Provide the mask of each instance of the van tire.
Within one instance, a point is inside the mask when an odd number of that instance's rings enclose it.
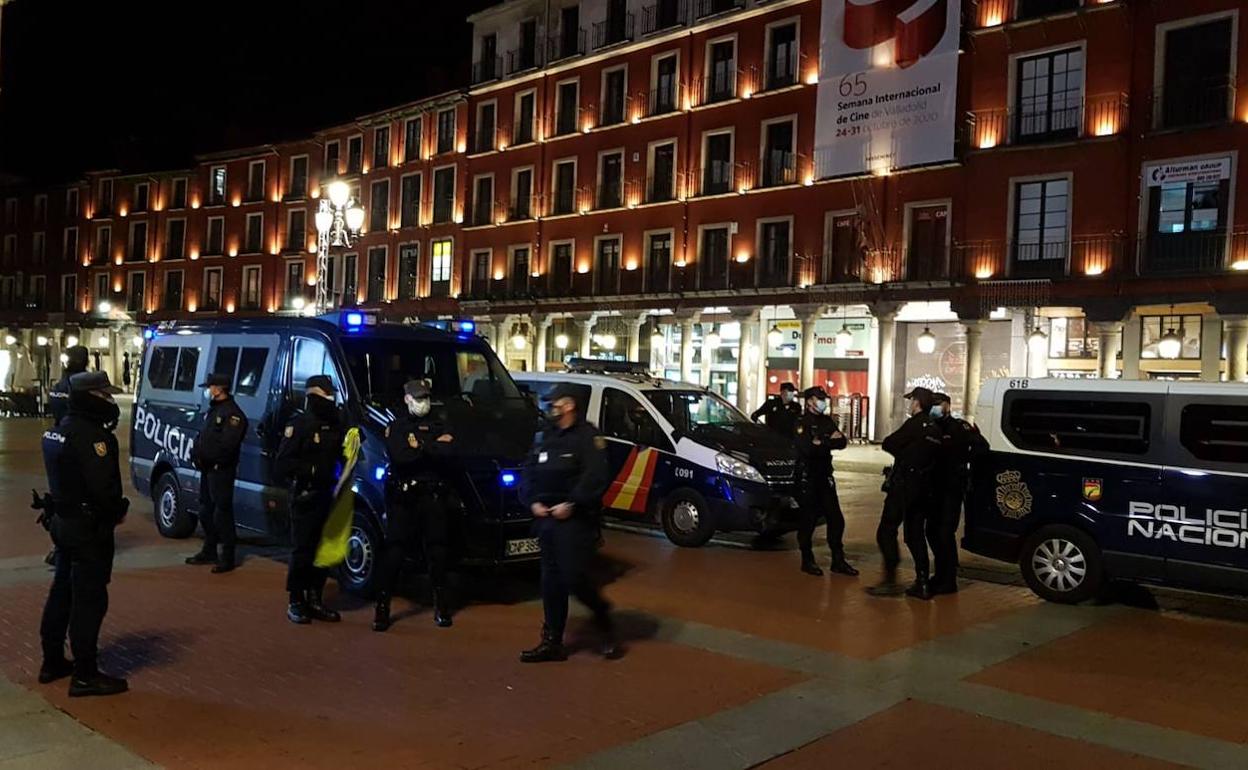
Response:
[[[175,472],[169,471],[160,476],[156,483],[153,496],[154,508],[154,520],[161,535],[167,538],[182,539],[189,537],[194,533],[198,522],[198,517],[188,511],[182,499]]]
[[[364,598],[372,598],[377,590],[380,577],[380,563],[385,544],[382,530],[370,512],[357,508],[354,513],[352,528],[349,538],[347,559],[344,563],[335,568],[335,577],[340,587],[344,592]]]
[[[663,503],[660,516],[663,529],[670,542],[682,547],[696,548],[705,545],[714,534],[715,528],[705,499],[698,493],[690,489],[678,489],[668,496]]]
[[[1103,560],[1100,548],[1092,537],[1082,530],[1072,526],[1059,524],[1044,526],[1032,534],[1025,543],[1020,556],[1020,567],[1025,580],[1034,593],[1047,601],[1065,604],[1079,604],[1099,594],[1104,584]]]

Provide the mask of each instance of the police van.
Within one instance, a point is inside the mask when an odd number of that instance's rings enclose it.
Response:
[[[718,395],[701,386],[651,377],[642,364],[572,359],[567,373],[515,372],[516,381],[543,400],[557,384],[568,384],[582,392],[578,401],[587,409],[586,418],[597,426],[606,440],[613,480],[602,502],[607,514],[623,519],[660,522],[667,537],[678,546],[701,547],[718,531],[780,532],[792,528],[796,515],[797,457],[792,445],[750,419]]]
[[[977,405],[976,422],[992,446],[989,455],[975,467],[968,499],[963,547],[974,553],[1019,564],[1029,586],[1040,596],[1054,602],[1077,603],[1095,595],[1108,580],[1139,581],[1223,592],[1248,592],[1248,386],[1239,384],[1097,380],[999,379],[984,383]]]
[[[461,524],[453,534],[460,557],[464,562],[494,564],[535,558],[537,543],[529,537],[530,513],[517,501],[517,470],[530,447],[538,415],[486,342],[472,334],[471,322],[449,330],[378,322],[375,316],[359,311],[346,311],[317,318],[215,320],[170,323],[147,329],[131,430],[131,473],[135,488],[155,501],[155,524],[165,537],[186,538],[197,525],[199,474],[191,462],[192,447],[209,406],[206,395],[197,387],[211,372],[230,376],[233,396],[250,422],[241,450],[234,497],[236,522],[241,529],[273,535],[285,535],[289,526],[288,491],[273,477],[272,464],[285,425],[304,408],[303,385],[309,377],[324,373],[334,381],[348,424],[361,427],[362,443],[353,481],[357,506],[348,557],[337,577],[345,589],[362,594],[371,593],[385,528],[384,486],[387,470],[383,431],[402,405],[402,383],[415,377],[432,381],[434,407],[459,438],[455,448],[462,461],[462,476],[452,479],[462,509]]]

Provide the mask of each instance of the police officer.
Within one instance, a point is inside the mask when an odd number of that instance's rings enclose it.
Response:
[[[79,345],[75,345],[66,350],[66,360],[61,378],[51,389],[49,393],[49,407],[55,424],[59,424],[69,411],[70,379],[74,374],[86,371],[88,363],[88,351],[86,347]]]
[[[780,387],[780,394],[778,398],[769,398],[756,410],[751,415],[751,419],[757,421],[763,417],[766,426],[786,438],[793,438],[798,419],[802,416],[802,408],[796,403],[797,387],[792,382],[785,382]]]
[[[931,419],[930,410],[934,403],[934,394],[926,388],[917,387],[903,397],[909,399],[909,417],[903,425],[882,441],[882,448],[894,457],[883,513],[877,533],[877,542],[882,552],[885,568],[884,581],[870,590],[877,595],[891,594],[896,583],[896,571],[900,558],[896,541],[898,527],[903,528],[903,536],[915,564],[916,580],[904,591],[908,595],[923,599],[931,598],[929,579],[930,563],[925,536],[926,525],[934,502],[933,477],[941,447],[941,432]]]
[[[233,507],[234,485],[242,443],[248,426],[247,418],[230,393],[231,377],[226,374],[211,374],[201,386],[207,388],[211,406],[193,448],[192,460],[201,473],[200,484],[200,520],[204,528],[205,538],[201,551],[185,560],[190,565],[214,564],[212,571],[216,575],[234,570],[236,537]],[[222,547],[218,558],[218,542]]]
[[[597,542],[601,499],[610,482],[604,440],[595,428],[585,421],[575,388],[561,383],[550,393],[550,427],[540,434],[521,475],[520,499],[531,508],[541,549],[541,578],[544,618],[540,644],[521,653],[521,662],[563,661],[567,656],[563,644],[570,595],[574,595],[593,612],[594,621],[601,634],[600,653],[611,659],[620,653],[613,634],[610,606],[591,579],[587,569]]]
[[[798,539],[801,555],[801,571],[819,577],[824,573],[815,561],[812,545],[813,531],[820,518],[825,518],[828,543],[832,555],[831,572],[855,577],[859,572],[845,560],[843,541],[845,521],[833,477],[832,451],[843,449],[848,445],[847,439],[840,430],[836,419],[830,416],[830,398],[822,387],[815,386],[804,391],[805,409],[796,426],[796,447],[801,461],[803,484],[803,494],[800,504]]]
[[[953,416],[951,398],[945,394],[936,392],[930,414],[940,431],[942,443],[939,462],[933,485],[936,492],[935,503],[932,507],[932,517],[927,526],[927,539],[933,554],[934,567],[931,580],[931,594],[936,595],[957,592],[958,550],[956,536],[970,473],[970,465],[988,450],[988,444],[977,429],[967,421]]]
[[[324,526],[332,509],[339,461],[342,454],[345,432],[345,421],[334,400],[335,386],[327,375],[314,375],[305,382],[306,409],[287,425],[275,459],[275,474],[290,486],[291,502],[291,529],[293,544],[286,583],[290,598],[287,616],[292,623],[306,624],[314,620],[339,622],[340,614],[323,606],[323,590],[327,577],[326,570],[314,566],[314,559]]]
[[[376,601],[373,630],[385,632],[391,625],[390,607],[391,597],[397,585],[405,557],[419,545],[423,548],[433,595],[435,625],[448,628],[452,621],[447,595],[446,575],[448,558],[449,514],[448,497],[453,491],[447,483],[447,462],[455,436],[431,415],[431,387],[427,380],[411,380],[404,385],[404,403],[407,410],[386,428],[385,439],[389,463],[389,475],[386,486],[387,538],[381,562],[380,582],[381,588]]]
[[[106,675],[97,668],[98,635],[108,607],[108,589],[114,557],[114,528],[125,518],[129,502],[122,493],[118,446],[114,432],[119,418],[119,408],[111,396],[121,391],[110,383],[106,372],[79,372],[70,378],[69,412],[61,424],[44,433],[42,447],[53,506],[50,530],[57,552],[54,577],[42,617],[40,632],[44,657],[39,674],[39,683],[49,683],[70,675],[69,696],[110,695],[127,691],[127,680]],[[67,632],[74,658],[72,663],[65,658],[64,647]]]

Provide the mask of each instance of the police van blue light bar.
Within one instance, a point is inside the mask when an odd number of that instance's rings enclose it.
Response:
[[[502,486],[507,488],[514,487],[518,480],[517,473],[510,471],[503,471],[500,476],[500,482]]]
[[[367,326],[375,326],[378,321],[376,315],[360,311],[351,310],[342,312],[339,319],[339,324],[348,331],[358,331]]]
[[[386,468],[384,465],[380,465],[375,468],[374,472],[375,480],[380,481],[384,479],[386,474]]]

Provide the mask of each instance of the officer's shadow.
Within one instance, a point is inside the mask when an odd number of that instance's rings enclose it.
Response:
[[[195,638],[192,634],[176,631],[132,632],[107,640],[102,640],[100,656],[102,667],[112,675],[127,677],[145,669],[165,666],[176,662],[179,658],[178,650],[187,650]]]

